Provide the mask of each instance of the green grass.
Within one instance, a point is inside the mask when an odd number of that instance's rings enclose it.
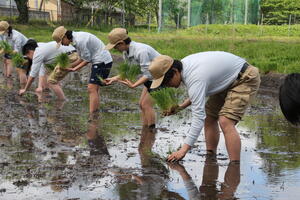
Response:
[[[237,25],[201,25],[183,30],[179,30],[167,31],[160,33],[153,31],[150,32],[146,29],[133,29],[129,28],[129,35],[134,41],[146,43],[153,47],[162,54],[169,55],[176,59],[181,59],[186,56],[195,53],[205,51],[227,51],[244,58],[251,64],[259,68],[263,72],[273,71],[283,73],[300,72],[300,61],[299,57],[300,47],[300,25],[294,25],[290,27],[290,32],[288,25],[278,26]],[[37,41],[42,42],[52,41],[51,35],[55,27],[35,25],[28,26],[22,25],[18,25],[15,27],[28,37],[37,39]],[[89,32],[99,37],[104,43],[108,42],[107,36],[109,29],[102,30],[90,29],[85,27],[81,28],[65,26],[76,31],[80,30]],[[117,52],[111,51],[115,54]]]
[[[123,63],[119,65],[117,69],[118,69],[118,74],[119,74],[121,79],[125,80],[126,79],[133,81],[135,80],[137,76],[141,73],[140,68],[138,65],[130,65],[127,63]]]
[[[178,105],[180,98],[180,92],[177,90],[179,89],[171,88],[164,88],[157,90],[153,91],[150,93],[155,103],[162,111],[166,111],[170,109],[173,105],[174,106]]]

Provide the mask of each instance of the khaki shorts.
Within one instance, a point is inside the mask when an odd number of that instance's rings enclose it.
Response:
[[[62,80],[69,72],[69,71],[65,70],[67,69],[61,68],[61,67],[57,65],[52,72],[48,72],[47,74],[49,75],[47,81],[48,83],[53,84],[58,84],[58,82]],[[69,55],[70,63],[72,63],[76,61],[79,57],[77,53],[75,52]]]
[[[260,78],[259,71],[256,67],[250,65],[242,75],[241,73],[241,77],[232,83],[226,90],[211,96],[209,98],[206,103],[205,109],[207,115],[217,119],[221,116],[224,116],[228,118],[236,121],[240,121],[246,110],[250,102],[255,96],[259,88],[260,82],[261,82]]]

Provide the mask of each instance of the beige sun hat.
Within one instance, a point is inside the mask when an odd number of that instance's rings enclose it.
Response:
[[[3,35],[5,32],[9,27],[9,23],[6,21],[1,21],[0,24],[0,35]]]
[[[109,50],[113,48],[119,43],[125,40],[129,37],[128,34],[127,30],[123,28],[115,28],[109,33],[108,38],[109,42],[104,49]]]
[[[53,32],[52,36],[53,40],[57,42],[58,43],[58,47],[59,47],[61,43],[63,38],[65,35],[67,31],[67,30],[64,26],[60,26],[56,28]]]
[[[161,56],[157,56],[151,63],[149,67],[149,70],[153,78],[153,81],[151,85],[151,89],[156,88],[160,86],[164,78],[166,73],[171,67],[174,61],[174,59],[169,56],[165,55],[159,55]]]

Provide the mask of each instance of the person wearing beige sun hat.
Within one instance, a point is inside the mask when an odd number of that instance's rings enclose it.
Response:
[[[260,79],[259,72],[257,68],[247,63],[246,60],[230,53],[218,51],[212,51],[208,52],[203,52],[190,55],[184,58],[180,61],[164,55],[154,59],[149,68],[149,70],[153,77],[153,82],[150,88],[169,87],[179,87],[182,82],[187,89],[189,98],[182,104],[176,106],[165,115],[171,115],[191,105],[192,115],[192,120],[191,129],[187,135],[183,145],[179,151],[173,153],[168,157],[168,161],[177,161],[183,158],[196,141],[204,125],[205,128],[206,147],[208,153],[216,153],[219,137],[219,124],[223,132],[230,161],[240,161],[241,142],[238,132],[235,127],[236,123],[240,121],[251,99],[255,96],[260,84]],[[206,97],[210,98],[205,102]]]
[[[134,83],[129,80],[120,80],[119,76],[115,76],[107,79],[109,85],[115,82],[119,82],[124,84],[130,88],[135,88],[141,85],[144,85],[144,88],[140,97],[140,101],[139,102],[141,110],[143,125],[151,127],[155,127],[155,113],[153,107],[153,103],[149,93],[152,81],[152,77],[148,69],[150,64],[154,58],[155,58],[161,54],[149,45],[137,42],[131,40],[126,29],[122,28],[115,28],[109,33],[108,38],[109,42],[106,46],[106,49],[111,49],[113,48],[124,54],[123,55],[124,60],[131,65],[136,65],[140,66],[142,74],[140,78]]]
[[[28,40],[28,38],[18,31],[12,28],[12,26],[6,21],[0,21],[0,34],[2,37],[2,39],[10,44],[12,48],[14,53],[18,53],[22,54],[22,48]],[[12,76],[13,67],[12,60],[12,56],[13,55],[5,53],[7,54],[4,54],[4,74],[7,78]],[[16,66],[17,68],[17,72],[19,76],[19,80],[22,88],[26,84],[27,78],[26,74],[27,70],[26,66],[21,65],[23,66]]]
[[[90,114],[97,112],[100,104],[100,100],[99,95],[100,86],[106,86],[106,82],[102,80],[107,78],[110,72],[112,65],[112,59],[111,55],[108,50],[105,50],[105,46],[103,42],[93,34],[86,32],[76,32],[71,30],[67,30],[64,26],[60,26],[55,29],[52,35],[53,40],[57,42],[58,46],[60,45],[67,46],[71,44],[74,46],[79,54],[79,59],[73,64],[74,68],[68,68],[66,69],[72,72],[77,71],[90,63],[92,64],[91,70],[91,74],[90,79],[88,84],[88,88],[90,103]]]

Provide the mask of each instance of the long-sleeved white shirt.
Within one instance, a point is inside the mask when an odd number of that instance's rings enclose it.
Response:
[[[203,127],[205,118],[206,117],[205,110],[205,97],[212,95],[225,90],[236,80],[239,73],[243,65],[246,61],[242,58],[234,55],[230,53],[218,51],[212,51],[208,52],[197,53],[186,57],[181,60],[183,64],[183,69],[181,73],[183,82],[186,86],[188,90],[188,94],[190,99],[192,103],[192,120],[191,129],[187,135],[185,143],[191,146],[195,143]]]
[[[131,64],[138,65],[141,67],[141,71],[143,75],[144,76],[150,80],[152,80],[152,77],[150,72],[149,71],[149,66],[153,59],[158,56],[160,55],[155,49],[150,46],[146,44],[136,42],[132,41],[129,45],[129,53],[125,51],[124,53],[123,51],[123,58]]]
[[[44,65],[47,64],[53,64],[54,61],[57,55],[59,55],[61,53],[66,53],[74,50],[76,49],[72,46],[63,46],[61,45],[58,49],[57,47],[57,43],[54,41],[46,43],[38,43],[38,47],[35,50],[33,57],[31,69],[30,74],[31,77],[35,77],[39,74],[40,76],[43,75],[43,70],[45,73]]]
[[[13,50],[19,53],[22,53],[22,48],[26,43],[28,40],[28,38],[21,33],[13,29],[12,31],[12,35],[8,37],[8,36],[6,33],[3,38],[5,38],[6,41],[12,46]]]
[[[74,32],[72,33],[73,37],[73,45],[76,49],[81,59],[82,59],[93,64],[96,64],[104,62],[106,64],[112,62],[112,58],[111,55],[108,50],[105,50],[105,46],[103,42],[93,34],[85,32]]]

